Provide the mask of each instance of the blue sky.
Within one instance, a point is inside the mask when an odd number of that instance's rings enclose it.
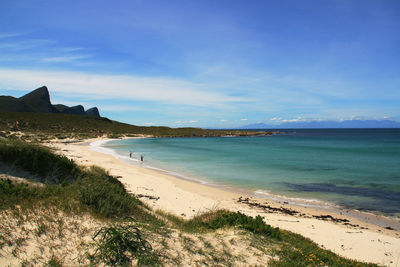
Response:
[[[82,104],[86,107],[98,106],[104,117],[139,125],[154,125],[206,127],[233,127],[257,122],[276,123],[287,121],[365,119],[378,119],[389,118],[400,121],[400,1],[372,0],[331,0],[251,1],[221,0],[117,1],[1,0],[0,8],[0,94],[18,96],[43,85],[48,85],[53,104],[64,103],[69,105]]]

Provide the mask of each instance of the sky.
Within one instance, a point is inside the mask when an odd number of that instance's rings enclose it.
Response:
[[[400,122],[400,1],[380,0],[241,0],[172,0],[164,1],[142,0],[116,1],[90,0],[0,0],[0,95],[20,96],[43,85],[48,86],[53,104],[82,105],[86,108],[97,106],[102,116],[115,120],[138,125],[152,125],[231,128],[253,123],[277,124],[288,121],[363,119],[392,119]]]

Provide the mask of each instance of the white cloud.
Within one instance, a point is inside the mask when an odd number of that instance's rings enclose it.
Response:
[[[196,120],[190,120],[189,123],[198,123],[198,121]]]
[[[226,122],[228,121],[223,119],[221,120],[219,121],[221,122]]]
[[[173,79],[165,77],[144,77],[129,75],[105,75],[79,72],[65,71],[45,71],[29,70],[7,69],[0,69],[0,86],[6,89],[24,89],[28,91],[46,84],[50,91],[61,93],[66,93],[91,96],[91,98],[106,99],[119,99],[149,101],[160,102],[168,104],[180,104],[196,106],[221,105],[237,101],[250,101],[249,99],[231,96],[221,93],[212,91],[200,84],[177,79]]]
[[[248,119],[247,118],[244,118],[240,119],[240,121],[248,121]]]
[[[280,121],[283,119],[279,117],[280,118],[277,117],[275,117],[268,120],[273,121]]]
[[[282,122],[303,122],[308,121],[310,120],[305,118],[299,117],[291,119],[284,119],[280,121]]]
[[[363,118],[361,116],[353,115],[352,115],[349,120],[360,120]]]

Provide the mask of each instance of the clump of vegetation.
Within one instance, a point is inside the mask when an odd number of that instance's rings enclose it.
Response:
[[[0,209],[18,204],[27,203],[32,203],[32,201],[37,200],[49,199],[53,196],[59,195],[62,189],[60,187],[54,186],[49,185],[44,187],[33,186],[26,183],[19,183],[13,182],[9,179],[0,179]]]
[[[79,198],[80,202],[90,207],[96,213],[107,218],[119,216],[130,216],[138,210],[138,205],[142,205],[138,199],[134,198],[127,193],[126,190],[120,181],[107,173],[102,169],[98,167],[91,167],[89,171],[84,174],[78,182]]]
[[[152,253],[152,247],[149,242],[144,239],[139,229],[131,224],[126,225],[114,225],[101,228],[95,235],[94,238],[97,242],[97,248],[94,254],[90,256],[92,263],[98,263],[99,261],[109,266],[128,266],[136,259],[138,265],[153,266],[159,263],[157,256]]]
[[[200,215],[188,221],[183,224],[184,228],[190,231],[199,231],[199,229],[207,229],[214,230],[226,227],[233,227],[235,226],[249,231],[254,233],[259,234],[265,235],[275,239],[280,239],[280,232],[279,228],[275,228],[268,225],[264,222],[261,216],[258,216],[255,218],[246,215],[240,212],[233,212],[225,210],[217,210],[219,211],[210,212]]]
[[[33,174],[38,176],[38,181],[51,184],[63,184],[74,181],[79,174],[78,166],[71,160],[63,156],[55,154],[48,148],[41,146],[16,140],[0,140],[0,161],[8,164],[14,167],[20,168]]]
[[[44,266],[49,267],[61,267],[63,266],[62,261],[58,258],[56,256],[52,255],[52,257],[50,259]]]

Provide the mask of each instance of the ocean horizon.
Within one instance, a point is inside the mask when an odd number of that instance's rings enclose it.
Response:
[[[114,140],[102,144],[103,148],[111,149],[118,155],[135,164],[140,163],[140,157],[144,156],[144,166],[166,171],[180,177],[216,186],[241,188],[260,197],[270,197],[279,196],[311,203],[330,203],[340,207],[376,213],[400,218],[400,129],[283,129],[285,133],[262,137],[223,137],[201,138],[149,138]]]

